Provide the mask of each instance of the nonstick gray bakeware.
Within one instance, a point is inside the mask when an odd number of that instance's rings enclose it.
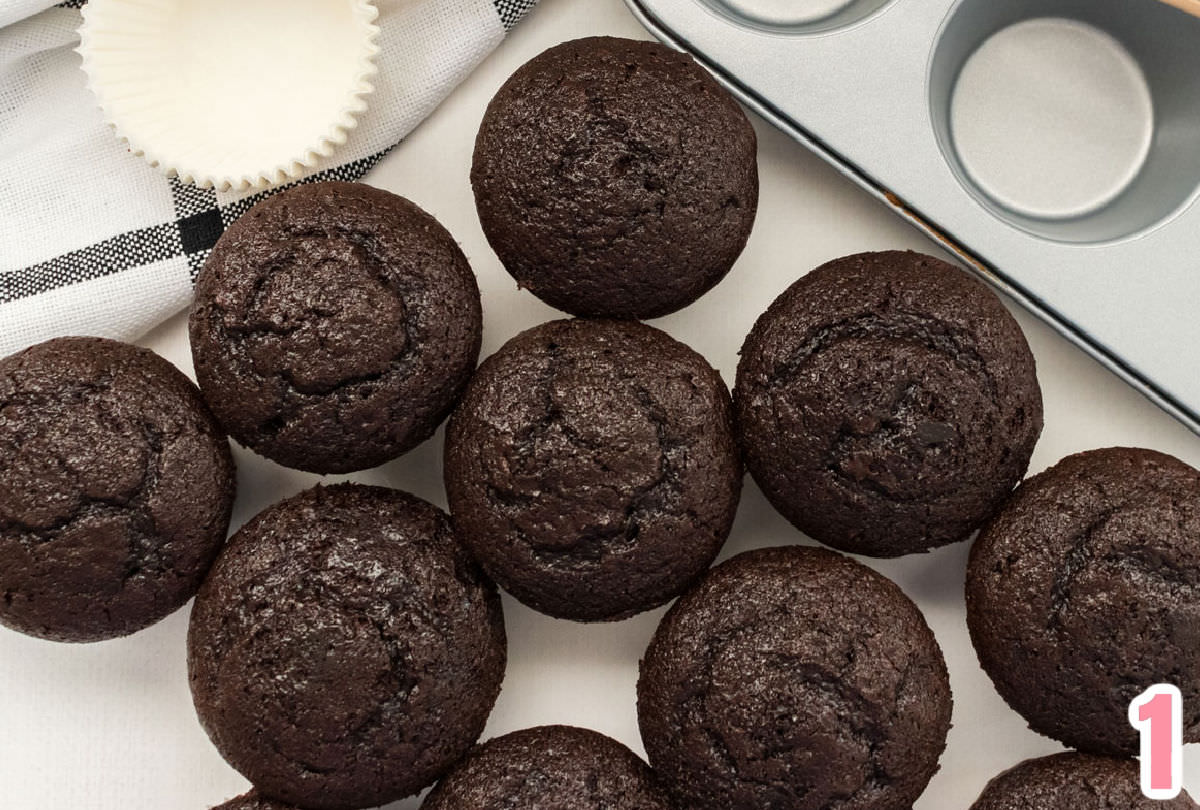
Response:
[[[644,25],[663,42],[691,53],[747,105],[813,150],[962,259],[964,264],[1010,295],[1200,434],[1200,207],[1194,204],[1200,190],[1200,19],[1158,0],[625,0]]]

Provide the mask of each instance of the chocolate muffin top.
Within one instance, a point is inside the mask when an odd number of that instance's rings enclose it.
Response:
[[[1200,742],[1200,472],[1170,456],[1144,449],[1112,448],[1071,455],[1052,468],[1027,480],[983,531],[971,551],[966,586],[968,627],[981,663],[1006,701],[1037,731],[1083,751],[1117,755],[1138,753],[1140,737],[1126,719],[1130,702],[1150,686],[1166,681],[1179,687],[1183,697],[1183,733],[1186,742]]]
[[[265,796],[312,810],[342,810],[380,805],[417,792],[441,776],[477,739],[498,694],[505,667],[505,634],[498,595],[455,540],[446,516],[428,503],[398,491],[350,484],[315,488],[268,508],[233,536],[197,596],[188,637],[188,664],[193,695],[200,720],[221,754]]]
[[[829,262],[792,284],[759,319],[744,344],[733,397],[748,468],[768,499],[788,520],[816,540],[844,551],[891,558],[967,539],[999,506],[1024,473],[1042,427],[1042,402],[1033,359],[1020,328],[998,298],[983,285],[945,262],[912,251],[858,254]]]
[[[298,810],[295,807],[264,798],[255,790],[217,806],[212,810]]]
[[[464,255],[448,232],[417,206],[401,197],[361,184],[327,182],[295,187],[256,205],[225,232],[199,276],[190,321],[192,351],[200,386],[218,418],[238,441],[283,465],[318,473],[341,473],[378,466],[429,438],[452,407],[478,360],[482,319],[478,287]]]
[[[1184,792],[1173,800],[1159,801],[1149,799],[1140,791],[1138,763],[1132,759],[1095,756],[1070,752],[1026,761],[993,779],[970,810],[1196,810],[1197,804]]]
[[[29,635],[59,641],[86,642],[125,635],[149,626],[183,605],[196,591],[226,537],[235,488],[235,473],[227,439],[190,381],[163,358],[138,347],[99,338],[59,338],[0,360],[0,623]]]
[[[519,808],[523,810],[674,810],[665,791],[658,785],[650,768],[623,744],[596,732],[567,726],[546,726],[509,733],[476,747],[438,784],[422,804],[422,810],[496,810],[500,808]]]
[[[748,551],[717,567],[670,609],[657,631],[642,662],[638,690],[638,719],[651,764],[685,807],[695,810],[760,810],[771,806],[796,810],[909,810],[936,770],[950,724],[951,696],[943,655],[917,607],[891,581],[847,557],[815,548],[787,547]]]
[[[553,616],[586,621],[618,619],[662,604],[682,591],[708,568],[729,534],[740,494],[742,469],[733,431],[729,395],[720,377],[699,354],[660,331],[635,322],[569,320],[546,323],[520,334],[482,364],[447,429],[445,479],[455,529],[491,577],[524,603]]]
[[[518,283],[550,305],[576,315],[625,318],[656,318],[687,306],[719,282],[742,252],[755,218],[758,194],[755,133],[736,101],[689,57],[656,43],[606,37],[593,37],[567,42],[547,50],[514,73],[489,104],[476,140],[471,178],[480,220],[489,242]]]

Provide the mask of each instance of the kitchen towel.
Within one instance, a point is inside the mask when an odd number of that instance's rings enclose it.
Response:
[[[223,229],[261,198],[288,185],[264,192],[220,193],[171,180],[128,151],[105,123],[88,88],[76,52],[82,0],[55,4],[50,0],[0,0],[0,235],[0,357],[56,335],[96,335],[132,341],[189,304],[194,278]],[[537,0],[375,0],[380,12],[379,71],[367,110],[345,145],[301,181],[360,179],[490,53]]]

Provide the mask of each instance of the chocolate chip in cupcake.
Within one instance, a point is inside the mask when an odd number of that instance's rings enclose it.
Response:
[[[1168,681],[1183,692],[1183,740],[1200,743],[1200,472],[1170,456],[1144,449],[1111,448],[1070,455],[1052,468],[1027,480],[983,531],[971,551],[966,588],[968,626],[981,663],[1006,701],[1037,731],[1083,751],[1115,755],[1138,753],[1139,734],[1127,721],[1129,703],[1151,685]]]
[[[1148,799],[1141,791],[1138,763],[1132,759],[1095,756],[1070,752],[1025,761],[992,780],[969,810],[1198,810],[1198,806],[1184,791],[1173,800],[1161,801]]]
[[[637,690],[639,723],[651,764],[683,806],[695,810],[757,810],[774,807],[796,810],[909,810],[937,769],[950,724],[951,694],[942,653],[917,607],[891,581],[847,557],[812,547],[783,547],[746,552],[717,567],[669,610],[643,658]]]
[[[624,745],[597,732],[565,726],[547,726],[513,732],[476,747],[439,783],[422,804],[422,810],[496,810],[500,808],[519,808],[523,810],[676,810],[646,764]]]
[[[550,305],[575,315],[624,318],[655,318],[686,307],[718,283],[732,267],[748,239],[757,208],[756,134],[735,100],[689,57],[657,43],[593,36],[561,44],[542,53],[513,74],[489,105],[476,140],[471,178],[481,223],[491,245],[516,281]]]
[[[315,488],[266,509],[232,537],[197,596],[188,637],[188,663],[193,696],[200,720],[221,754],[265,796],[311,810],[342,810],[380,805],[418,792],[446,772],[476,741],[498,695],[505,667],[506,643],[499,597],[456,540],[444,512],[410,495],[382,488],[350,484]]]
[[[1018,325],[999,299],[983,285],[945,262],[910,251],[859,254],[829,262],[792,284],[759,319],[744,344],[733,398],[748,469],[771,503],[794,525],[816,540],[841,550],[880,557],[895,557],[965,540],[993,513],[1024,474],[1042,427],[1042,402],[1032,354]]]
[[[490,576],[524,603],[550,615],[583,621],[616,620],[662,604],[680,593],[708,568],[729,534],[740,494],[742,468],[734,436],[729,395],[720,377],[699,354],[656,329],[632,321],[566,320],[547,323],[519,334],[481,365],[447,428],[445,481],[456,530]]]
[[[89,642],[125,635],[150,626],[182,606],[196,591],[226,537],[235,490],[235,473],[227,438],[189,380],[165,359],[135,346],[97,338],[59,338],[0,360],[0,624],[30,635],[58,641]]]
[[[394,458],[430,437],[452,408],[477,361],[481,336],[481,306],[475,278],[454,239],[431,216],[401,197],[361,184],[330,182],[295,187],[258,204],[226,231],[200,274],[190,321],[191,344],[199,384],[216,415],[238,442],[286,466],[318,473],[341,473],[373,467]]]

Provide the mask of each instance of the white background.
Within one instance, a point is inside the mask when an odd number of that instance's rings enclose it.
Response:
[[[40,642],[0,628],[0,805],[7,810],[90,808],[97,810],[203,810],[246,789],[246,782],[222,762],[196,721],[187,688],[184,641],[188,611],[129,638],[81,647]],[[923,237],[803,148],[758,120],[762,195],[757,226],[742,259],[724,282],[692,307],[654,323],[702,352],[732,382],[740,343],[759,313],[791,282],[825,260],[864,250],[907,248],[936,252]],[[368,178],[371,183],[409,197],[435,215],[459,239],[481,282],[485,314],[484,355],[491,353],[516,332],[559,315],[516,287],[488,248],[476,218],[468,178],[474,134],[488,99],[517,66],[553,44],[589,34],[647,37],[619,0],[546,0],[463,86]],[[657,610],[614,625],[586,626],[542,617],[505,596],[504,606],[510,641],[508,675],[485,736],[545,723],[572,723],[605,732],[641,752],[634,711],[637,662],[663,611]],[[1024,758],[1061,750],[1058,744],[1034,734],[999,698],[977,663],[965,629],[962,590],[967,544],[887,563],[866,561],[897,581],[921,606],[946,653],[955,697],[954,725],[940,771],[913,810],[966,810],[993,775]],[[1200,440],[1033,317],[1016,311],[1035,353],[1045,400],[1045,429],[1029,472],[1040,471],[1070,452],[1110,445],[1148,446],[1200,466]],[[314,484],[318,477],[287,470],[237,448],[240,482],[235,528],[265,506]],[[770,509],[748,477],[741,510],[722,558],[750,548],[807,541]],[[444,506],[440,475],[440,434],[404,458],[352,479],[404,488]],[[182,315],[143,341],[190,373],[191,364]],[[1200,746],[1188,747],[1185,782],[1200,795]],[[416,810],[412,799],[391,806],[388,810]]]

